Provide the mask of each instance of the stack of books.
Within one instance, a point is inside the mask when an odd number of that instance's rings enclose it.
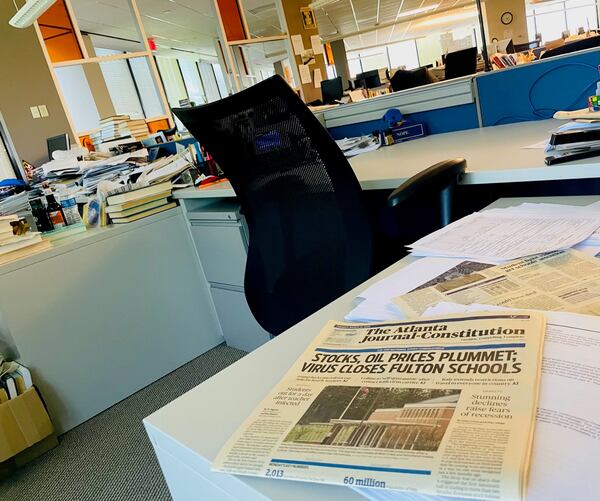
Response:
[[[120,122],[118,130],[121,137],[131,136],[137,140],[141,140],[147,137],[149,133],[148,127],[146,121],[143,119],[130,119],[125,122]]]
[[[13,223],[17,223],[20,218],[16,215],[9,215],[7,216],[0,216],[0,265],[37,253],[52,247],[51,243],[42,239],[41,233],[33,232],[28,232],[22,235],[15,235],[13,232]]]
[[[31,374],[28,368],[16,362],[4,362],[0,355],[0,366],[2,369],[2,375],[0,378],[0,404],[16,398],[17,397],[33,386]]]
[[[509,54],[495,53],[490,56],[490,60],[494,69],[501,69],[509,67],[516,66],[517,64],[517,57],[513,54]]]
[[[95,147],[96,146],[104,142],[110,141],[130,136],[129,132],[122,134],[121,131],[121,125],[125,123],[125,126],[130,119],[129,115],[115,115],[113,116],[104,118],[100,120],[100,129],[91,134],[90,137]]]
[[[106,212],[112,223],[117,224],[129,223],[160,212],[167,210],[176,206],[176,203],[168,201],[172,191],[172,183],[169,181],[157,184],[140,186],[135,184],[124,186],[109,193],[106,200],[107,203]]]
[[[552,133],[548,144],[545,149],[546,157],[544,162],[549,165],[591,157],[600,156],[600,120],[589,119],[585,121],[573,121],[565,124]]]

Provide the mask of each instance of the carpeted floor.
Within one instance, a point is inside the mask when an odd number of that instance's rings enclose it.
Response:
[[[69,432],[60,437],[60,445],[18,471],[10,478],[0,482],[0,501],[162,501],[171,499],[151,446],[142,424],[142,419],[244,356],[246,352],[220,345]]]

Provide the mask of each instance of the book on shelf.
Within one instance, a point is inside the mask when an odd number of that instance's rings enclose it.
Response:
[[[113,224],[121,224],[133,222],[138,220],[167,210],[176,207],[177,205],[174,201],[161,206],[139,213],[126,217],[122,218],[118,218],[112,219]]]
[[[153,185],[144,185],[140,186],[135,184],[131,185],[126,185],[110,192],[107,197],[107,205],[109,206],[117,204],[121,204],[132,201],[141,199],[145,197],[172,190],[172,185],[170,181],[165,182]]]

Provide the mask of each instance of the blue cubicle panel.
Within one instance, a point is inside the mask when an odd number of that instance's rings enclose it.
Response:
[[[479,127],[478,123],[477,112],[475,104],[466,104],[457,106],[408,114],[404,117],[414,122],[426,124],[428,134],[435,134],[475,128]],[[381,119],[357,123],[328,128],[329,132],[334,139],[341,139],[347,137],[353,137],[372,133],[374,131],[386,130],[387,126]]]
[[[491,126],[519,122],[551,118],[555,111],[580,109],[587,106],[587,97],[595,93],[596,84],[599,79],[598,66],[600,62],[600,49],[593,49],[572,54],[545,59],[529,64],[485,74],[475,77],[483,126]]]

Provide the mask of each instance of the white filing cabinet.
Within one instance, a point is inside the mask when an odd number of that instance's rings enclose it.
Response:
[[[247,255],[248,238],[244,220],[239,211],[239,205],[233,202],[218,201],[202,205],[197,205],[186,200],[186,210],[192,236],[201,262],[210,287],[211,294],[224,337],[228,345],[248,352],[270,340],[270,335],[255,320],[247,303],[244,292],[244,274]]]

